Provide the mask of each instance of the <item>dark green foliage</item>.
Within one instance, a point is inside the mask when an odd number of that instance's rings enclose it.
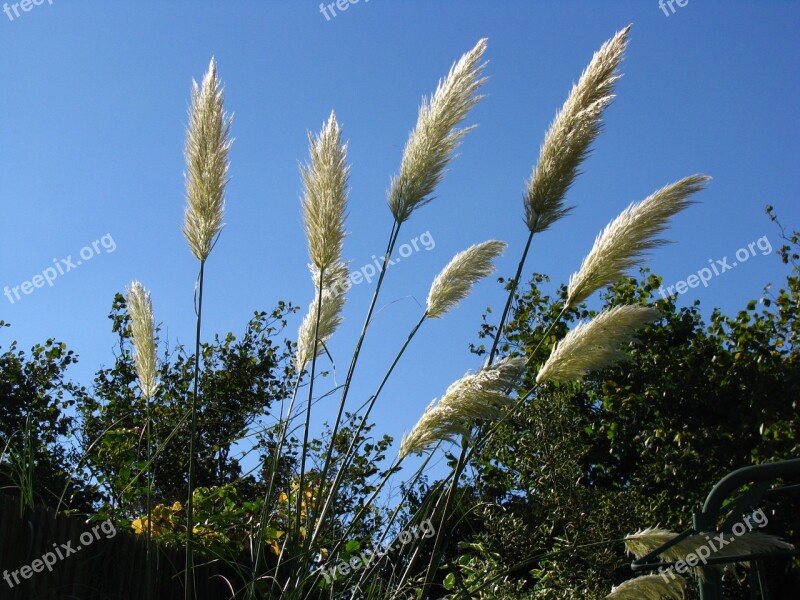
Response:
[[[70,508],[87,510],[95,498],[93,491],[85,482],[73,481],[70,475],[79,458],[71,437],[75,419],[70,413],[77,399],[83,396],[84,390],[65,379],[66,369],[78,359],[64,344],[49,339],[43,344],[36,344],[28,355],[12,341],[7,350],[0,355],[0,491],[7,494],[20,495],[25,504],[35,503],[57,506],[63,494]],[[0,321],[0,330],[9,326],[6,322]]]
[[[794,233],[778,253],[791,268],[784,287],[749,303],[745,310],[729,316],[715,309],[704,319],[698,303],[682,308],[656,294],[661,280],[643,270],[640,277],[623,280],[604,296],[604,305],[651,304],[661,310],[664,319],[641,332],[640,344],[630,349],[631,362],[591,374],[581,385],[550,385],[537,391],[498,430],[474,464],[472,481],[476,518],[469,548],[461,554],[461,575],[494,573],[501,585],[485,597],[598,598],[608,593],[612,585],[632,576],[618,539],[639,529],[659,525],[679,531],[691,525],[691,513],[699,508],[715,482],[738,467],[800,456],[800,358],[798,314],[798,234]],[[535,350],[531,371],[518,391],[521,396],[533,386],[536,369],[568,327],[561,322],[545,340],[541,337],[560,311],[564,297],[563,286],[551,297],[542,292],[548,278],[535,274],[529,290],[520,296],[502,350],[530,355]],[[766,532],[781,535],[797,544],[800,540],[799,505],[796,500],[767,503],[769,522]],[[784,561],[772,565],[776,591],[797,590],[798,574]],[[587,315],[582,309],[565,315],[566,323]],[[493,328],[485,323],[480,337],[493,336]]]

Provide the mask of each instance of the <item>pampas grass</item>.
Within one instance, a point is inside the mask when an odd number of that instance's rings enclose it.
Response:
[[[685,596],[686,580],[679,575],[671,576],[666,580],[660,575],[645,575],[626,581],[612,589],[612,591],[605,599],[610,600],[682,600]]]
[[[581,380],[589,371],[605,367],[629,357],[620,349],[633,341],[636,331],[645,325],[658,319],[660,315],[657,310],[647,307],[625,305],[602,311],[589,322],[579,324],[554,346],[549,357],[537,375],[536,382]]]
[[[407,141],[403,155],[399,174],[392,179],[387,202],[398,225],[407,220],[414,210],[431,201],[434,188],[442,180],[445,170],[461,140],[472,128],[456,129],[465,118],[470,110],[483,98],[476,93],[486,80],[480,76],[486,64],[479,62],[487,47],[487,39],[481,39],[473,49],[452,66],[446,78],[440,82],[430,101],[424,99],[419,110],[417,125]]]
[[[512,407],[521,406],[529,394],[510,397],[528,362],[525,357],[507,357],[492,365],[535,232],[544,232],[572,209],[564,204],[567,194],[602,127],[602,115],[613,99],[630,28],[619,31],[596,52],[549,127],[524,194],[525,219],[529,233],[486,366],[453,382],[439,400],[431,403],[401,443],[395,464],[359,488],[372,490],[355,514],[339,522],[342,496],[363,467],[360,450],[370,442],[364,434],[373,405],[424,320],[441,318],[469,294],[476,282],[494,272],[494,262],[507,245],[493,239],[458,253],[432,281],[425,309],[372,396],[347,417],[358,426],[339,431],[362,347],[401,227],[417,209],[429,202],[469,128],[461,125],[480,99],[487,44],[484,38],[454,64],[431,97],[423,99],[416,124],[407,141],[398,173],[392,178],[386,199],[394,219],[371,301],[344,380],[336,418],[320,446],[310,438],[313,403],[333,392],[315,395],[317,359],[341,323],[349,277],[343,252],[350,172],[341,128],[333,112],[316,135],[308,133],[309,160],[299,168],[303,187],[301,204],[315,294],[299,329],[293,363],[282,372],[295,383],[290,396],[282,396],[274,444],[271,433],[263,465],[264,499],[249,527],[250,558],[242,571],[248,599],[265,594],[298,597],[328,590],[314,564],[325,549],[327,561],[342,560],[377,507],[375,501],[409,454],[429,452],[436,444],[461,438],[461,454],[435,494],[430,494],[410,517],[416,522],[426,517],[439,528],[431,549],[421,539],[400,558],[404,570],[388,577],[396,596],[413,591],[427,597],[438,573],[452,514],[454,493],[471,458],[489,447],[485,444]],[[223,226],[232,118],[224,110],[222,87],[213,57],[200,85],[194,81],[185,149],[187,202],[183,232],[193,255],[198,259],[194,377],[191,400],[186,514],[185,599],[194,598],[194,507],[204,266]],[[689,197],[704,187],[707,177],[695,175],[663,188],[639,204],[631,205],[601,233],[577,273],[570,278],[565,307],[558,319],[601,287],[615,282],[648,251],[656,246],[669,218],[690,204]],[[577,326],[556,345],[536,376],[536,382],[580,380],[588,372],[628,358],[623,351],[640,327],[659,318],[657,310],[640,306],[622,306],[600,312],[592,321]],[[148,399],[148,469],[151,465],[150,400],[156,391],[156,353],[152,308],[147,291],[135,281],[127,295],[142,396]],[[685,582],[664,584],[660,577],[646,576],[615,587],[610,598],[680,598]],[[384,525],[377,517],[368,525],[389,534],[424,474],[426,462],[404,485],[404,497]],[[382,568],[377,562],[359,574],[356,586],[343,580],[329,590],[382,588]],[[631,551],[640,552],[674,534],[648,529],[625,540]],[[270,529],[279,524],[283,535],[276,561],[263,559]],[[282,457],[290,430],[301,446],[286,462]],[[281,486],[296,482],[296,499],[277,502]],[[767,536],[747,538],[753,548],[781,547]],[[294,411],[302,381],[308,380],[305,411]],[[152,470],[148,477],[148,525],[152,520]],[[418,560],[428,561],[423,580]]]
[[[731,556],[764,553],[776,551],[790,551],[795,549],[794,545],[776,536],[755,531],[749,531],[738,537],[736,537],[727,545],[718,551],[721,556]]]
[[[231,119],[224,110],[224,96],[213,56],[200,87],[195,80],[192,87],[192,103],[185,147],[187,203],[183,231],[191,252],[200,263],[197,285],[196,306],[196,325],[193,391],[190,412],[190,433],[188,483],[188,497],[186,507],[186,578],[185,599],[189,600],[194,597],[193,555],[192,540],[194,528],[195,445],[196,439],[197,402],[199,386],[200,348],[205,263],[222,228],[225,199],[225,189],[228,179]]]
[[[630,25],[609,40],[596,52],[549,128],[540,150],[539,159],[533,171],[524,195],[525,221],[531,233],[544,231],[571,211],[572,207],[565,207],[565,196],[578,174],[580,165],[588,155],[591,144],[601,131],[601,118],[604,110],[614,98],[613,92],[615,83],[620,77],[617,70],[627,46]]]
[[[402,440],[399,455],[401,459],[410,454],[423,452],[436,442],[450,440],[459,435],[468,435],[473,420],[496,420],[512,402],[505,391],[513,387],[525,366],[525,358],[506,358],[491,366],[485,367],[474,374],[468,374],[449,386],[441,400],[428,406],[419,421]]]
[[[342,322],[341,312],[345,303],[345,292],[349,274],[347,266],[342,262],[325,272],[320,287],[319,272],[312,270],[312,276],[317,290],[322,289],[321,295],[317,292],[299,329],[297,347],[295,355],[295,365],[299,372],[303,370],[314,357],[322,353],[325,344]],[[317,315],[320,319],[317,325]]]
[[[312,262],[310,266],[315,289],[315,297],[300,327],[295,362],[298,371],[302,371],[309,362],[321,353],[325,342],[329,339],[341,322],[341,312],[344,305],[349,273],[347,266],[342,259],[342,253],[345,229],[349,167],[347,163],[347,145],[341,143],[341,129],[333,112],[316,138],[309,133],[310,163],[300,168],[305,191],[302,206],[310,258]]]
[[[149,399],[153,397],[157,389],[156,376],[156,347],[154,335],[154,322],[152,304],[150,295],[140,282],[134,281],[129,288],[126,299],[128,310],[131,320],[131,328],[133,343],[135,350],[135,367],[143,399]]]
[[[493,240],[472,246],[457,254],[435,278],[429,291],[426,314],[427,318],[439,318],[468,296],[474,284],[478,281],[494,272],[494,266],[493,261],[500,256],[507,246],[504,242]]]
[[[723,557],[728,556],[735,556],[776,551],[793,550],[794,546],[790,543],[783,541],[779,537],[755,531],[747,531],[741,535],[725,534],[726,544],[722,547],[712,534],[693,534],[682,540],[659,555],[663,559],[673,562],[684,560],[689,554],[696,553],[697,549],[704,546],[708,547],[712,555]],[[625,537],[625,546],[627,551],[638,559],[640,559],[677,536],[675,532],[656,527],[645,529]]]
[[[629,206],[599,234],[590,252],[584,259],[578,272],[572,275],[569,281],[566,307],[574,307],[600,288],[616,282],[623,277],[626,271],[641,261],[642,254],[666,242],[655,237],[666,229],[668,220],[691,204],[690,196],[703,189],[710,178],[702,175],[692,175],[657,191],[643,201]]]
[[[131,331],[135,353],[134,364],[146,410],[146,421],[145,425],[146,435],[147,477],[146,503],[147,515],[146,542],[147,546],[145,575],[146,587],[146,598],[152,598],[152,554],[150,544],[152,533],[152,497],[153,483],[151,419],[152,400],[157,389],[156,374],[157,368],[153,310],[150,295],[140,282],[134,281],[129,288],[126,299],[127,307],[131,322]]]
[[[193,80],[192,104],[185,148],[187,205],[183,231],[193,255],[200,261],[205,261],[210,253],[215,238],[222,229],[226,187],[228,176],[228,152],[231,145],[230,135],[231,119],[223,110],[224,95],[217,73],[215,61],[212,57],[208,70],[203,79],[201,87]]]
[[[627,535],[624,539],[624,544],[627,552],[639,559],[645,556],[655,549],[675,538],[677,534],[668,530],[658,527],[644,529],[632,534]],[[671,562],[676,562],[693,552],[706,541],[699,536],[695,535],[686,538],[672,546],[659,556]],[[698,537],[701,541],[697,541]]]
[[[347,162],[347,145],[341,143],[341,129],[335,118],[335,114],[331,113],[329,120],[325,123],[318,137],[309,134],[309,143],[310,163],[301,167],[301,171],[305,192],[302,202],[302,207],[310,257],[313,265],[319,270],[323,270],[341,260],[342,247],[345,235],[344,227],[349,173]]]

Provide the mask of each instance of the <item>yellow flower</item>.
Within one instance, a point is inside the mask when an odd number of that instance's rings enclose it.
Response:
[[[146,530],[146,526],[144,520],[139,518],[132,522],[131,526],[135,534],[139,535],[143,534]]]

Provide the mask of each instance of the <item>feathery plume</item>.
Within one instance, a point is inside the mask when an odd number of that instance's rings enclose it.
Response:
[[[654,527],[641,530],[624,538],[624,544],[628,553],[632,554],[635,558],[640,559],[677,536],[674,532],[658,527]],[[677,562],[696,550],[703,542],[697,543],[697,539],[701,537],[693,534],[675,544],[660,555],[663,559],[673,562]]]
[[[748,531],[740,535],[724,534],[725,545],[712,536],[720,534],[693,534],[682,540],[659,555],[663,559],[673,562],[684,560],[690,554],[696,554],[698,549],[704,546],[708,548],[708,555],[729,556],[746,555],[752,553],[769,552],[775,550],[793,550],[794,546],[790,543],[783,541],[779,537],[755,531]],[[642,530],[634,534],[626,536],[625,541],[626,550],[639,559],[676,537],[676,533],[656,527]]]
[[[502,416],[504,408],[508,407],[512,402],[506,391],[514,386],[526,364],[526,359],[519,358],[506,358],[473,374],[467,374],[449,386],[439,402],[434,401],[427,407],[419,421],[402,440],[399,455],[401,459],[411,453],[424,451],[439,441],[451,440],[459,435],[468,435],[471,422],[478,419],[487,420],[496,420]]]
[[[305,191],[302,203],[302,207],[311,261],[317,269],[324,270],[340,260],[345,233],[344,229],[349,169],[347,162],[347,144],[341,144],[341,129],[335,117],[333,112],[316,138],[309,132],[309,142],[310,164],[300,167]]]
[[[540,150],[539,159],[533,171],[524,196],[525,220],[530,232],[543,232],[573,209],[564,205],[566,194],[578,174],[580,165],[588,155],[590,146],[601,131],[601,118],[604,110],[614,98],[613,92],[616,81],[621,77],[617,71],[627,45],[630,25],[605,43],[595,54],[550,126]]]
[[[340,262],[323,272],[322,287],[322,293],[320,297],[319,290],[320,273],[312,265],[312,275],[317,291],[309,309],[300,326],[295,357],[295,364],[298,370],[302,371],[313,358],[321,354],[325,344],[342,322],[341,312],[345,302],[345,293],[348,287],[348,268],[346,264]],[[319,324],[317,329],[317,315],[319,311]],[[315,345],[315,329],[317,334]]]
[[[667,581],[662,575],[645,575],[624,582],[618,586],[613,587],[611,592],[605,599],[610,600],[681,600],[685,597],[686,581],[683,577],[676,575]]]
[[[153,397],[157,389],[156,376],[157,363],[156,358],[156,347],[154,335],[154,321],[152,305],[150,295],[139,281],[134,281],[129,288],[126,299],[128,311],[131,321],[131,327],[133,342],[135,350],[135,366],[143,398],[148,399]]]
[[[725,556],[730,556],[763,553],[774,551],[790,551],[795,549],[794,545],[776,536],[755,531],[748,531],[742,535],[734,538],[723,548],[718,549],[719,554]],[[730,539],[730,535],[726,539]]]
[[[507,246],[504,242],[491,240],[473,246],[455,255],[445,268],[436,276],[429,291],[426,314],[427,318],[438,318],[442,316],[470,294],[473,285],[478,281],[494,272],[494,266],[493,261],[500,256]]]
[[[186,182],[187,203],[183,231],[193,255],[203,262],[209,255],[215,238],[222,229],[225,198],[225,189],[228,179],[228,154],[231,144],[230,136],[231,119],[223,109],[224,95],[217,73],[215,61],[212,57],[208,70],[203,79],[201,87],[193,80],[192,101],[185,150],[185,158],[187,167]]]
[[[419,110],[417,125],[410,135],[404,150],[399,174],[392,179],[388,197],[388,204],[397,223],[401,223],[408,219],[414,210],[432,200],[431,194],[444,175],[445,170],[462,138],[472,127],[461,129],[456,128],[466,117],[471,108],[479,102],[482,97],[475,94],[487,79],[480,76],[486,64],[479,62],[487,46],[487,39],[481,39],[473,49],[452,66],[447,77],[439,82],[438,86],[430,101],[424,98]]]
[[[702,175],[693,175],[660,189],[644,200],[629,206],[598,235],[590,252],[584,259],[578,272],[572,275],[569,281],[566,307],[574,307],[598,289],[621,279],[626,271],[642,260],[642,254],[666,242],[655,237],[666,229],[668,219],[695,202],[688,198],[703,189],[710,178]]]
[[[645,325],[658,319],[660,315],[658,311],[648,307],[625,305],[602,311],[590,321],[579,324],[554,346],[549,357],[537,375],[536,382],[581,380],[588,371],[599,369],[629,358],[621,349],[632,341],[637,330]]]

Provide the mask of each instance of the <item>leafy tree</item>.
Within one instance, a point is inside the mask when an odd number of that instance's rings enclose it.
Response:
[[[777,253],[791,269],[784,288],[764,295],[733,316],[715,309],[705,321],[698,303],[678,309],[673,298],[663,299],[657,293],[661,280],[643,270],[640,277],[623,280],[604,297],[605,306],[634,303],[655,305],[664,319],[641,332],[641,343],[630,349],[631,362],[590,374],[582,384],[552,384],[526,401],[504,422],[476,460],[464,504],[471,508],[470,533],[458,557],[461,567],[452,570],[448,582],[455,591],[458,578],[470,583],[492,581],[480,590],[488,598],[601,598],[617,583],[630,577],[630,557],[623,557],[620,538],[639,529],[660,524],[679,531],[691,525],[691,513],[700,507],[713,484],[729,472],[746,465],[788,459],[800,452],[798,310],[798,233],[784,234],[785,245]],[[532,355],[532,364],[541,364],[570,321],[588,316],[585,307],[572,311],[550,331],[566,293],[561,287],[553,297],[542,292],[548,278],[535,274],[528,291],[518,295],[516,311],[505,340],[504,351]],[[792,519],[798,512],[798,502],[769,503],[769,531],[797,544],[800,528]],[[800,587],[800,574],[785,561],[769,563],[779,598]],[[518,390],[521,396],[533,385],[534,369]],[[731,582],[730,597],[744,597],[741,589]],[[492,336],[494,327],[485,322],[480,337]]]
[[[28,354],[18,348],[15,340],[0,356],[0,489],[5,493],[19,494],[23,504],[30,506],[36,504],[58,505],[63,494],[72,508],[87,510],[95,497],[90,487],[85,487],[86,481],[72,481],[70,475],[71,468],[77,462],[77,453],[70,440],[75,418],[68,413],[83,392],[82,388],[66,380],[66,370],[78,360],[75,354],[62,343],[49,338],[45,343],[35,345]],[[10,326],[7,322],[0,321],[0,329]]]
[[[286,380],[293,372],[290,357],[292,344],[288,340],[278,344],[273,338],[286,326],[286,316],[296,310],[289,304],[281,303],[271,313],[256,312],[239,341],[232,333],[201,345],[202,365],[200,380],[202,405],[198,408],[197,485],[203,487],[234,485],[239,492],[252,495],[258,473],[243,473],[239,458],[235,455],[242,441],[252,437],[251,451],[266,448],[270,441],[263,425],[274,403],[284,397]],[[139,514],[142,509],[146,450],[144,432],[146,408],[140,397],[133,360],[130,323],[123,295],[115,296],[110,315],[112,330],[118,337],[119,350],[113,367],[98,370],[94,383],[94,394],[82,397],[78,405],[85,461],[94,478],[101,483],[105,501],[127,518]],[[160,385],[152,406],[152,431],[154,482],[154,496],[158,502],[170,503],[184,499],[186,487],[188,432],[186,421],[193,371],[194,356],[188,355],[180,345],[174,350],[166,350],[159,368]]]

